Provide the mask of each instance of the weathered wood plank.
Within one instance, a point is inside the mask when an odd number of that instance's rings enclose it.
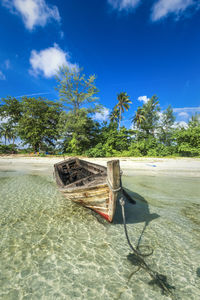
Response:
[[[108,212],[111,222],[113,219],[116,208],[116,204],[118,196],[119,188],[120,190],[121,184],[120,169],[119,160],[111,160],[113,161],[108,161],[107,166],[107,177],[108,183],[110,190],[110,198]]]
[[[68,200],[72,199],[71,200],[80,204],[84,206],[92,209],[97,212],[109,221],[112,222],[115,211],[118,192],[119,192],[121,183],[120,174],[119,160],[112,160],[107,163],[107,168],[81,160],[77,158],[72,158],[56,164],[54,165],[55,171],[55,175],[57,183],[60,188],[60,190]]]

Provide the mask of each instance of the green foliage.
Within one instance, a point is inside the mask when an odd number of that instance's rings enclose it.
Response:
[[[147,138],[150,136],[154,137],[155,135],[156,130],[158,127],[159,114],[160,108],[158,99],[159,98],[155,95],[150,98],[147,103],[144,104],[142,108],[140,107],[139,106],[139,110],[133,118],[133,122],[135,123],[136,121],[136,124],[138,119],[137,114],[141,115],[140,116],[140,120],[139,125],[140,130],[138,134],[140,138],[141,137],[145,137]]]
[[[140,127],[142,123],[142,122],[146,120],[145,115],[145,111],[142,107],[138,107],[138,108],[132,120],[132,124],[133,123],[138,127],[136,128],[140,128]]]
[[[154,138],[150,136],[149,137],[148,139],[141,139],[136,142],[133,141],[129,149],[133,154],[138,153],[138,154],[143,156],[150,155],[151,157],[151,153],[156,153],[157,144],[157,140]]]
[[[69,112],[62,112],[58,125],[58,129],[63,139],[61,146],[63,152],[72,152],[76,154],[80,154],[85,152],[88,149],[96,144],[95,140],[97,135],[98,129],[98,123],[93,121],[89,114],[93,113],[101,108],[97,104],[97,98],[94,96],[99,92],[95,85],[95,75],[91,75],[87,79],[85,74],[82,73],[82,69],[76,68],[72,70],[65,66],[60,68],[58,73],[56,77],[58,84],[57,90],[59,91],[60,100],[65,104],[66,110]]]
[[[200,154],[200,125],[198,126],[190,126],[190,127],[186,129],[182,128],[181,129],[177,129],[174,134],[174,140],[176,144],[176,148],[178,153],[182,156],[199,156]]]
[[[101,157],[122,156],[122,152],[123,153],[129,154],[128,153],[127,149],[129,148],[131,142],[130,140],[130,136],[132,132],[131,130],[127,130],[125,127],[121,127],[119,131],[117,129],[117,124],[115,123],[110,123],[109,125],[105,124],[104,125],[101,129],[101,131],[98,136],[98,140],[101,140],[101,142],[97,144],[86,152],[87,155],[91,157]]]
[[[175,148],[172,146],[166,146],[163,144],[159,142],[159,140],[150,136],[148,139],[140,139],[139,141],[135,142],[133,141],[130,146],[129,149],[130,152],[132,156],[149,156],[154,157],[159,156],[163,157],[164,156],[169,156],[173,154]]]
[[[15,124],[17,124],[21,116],[22,111],[21,109],[21,105],[20,101],[13,97],[6,97],[8,98],[3,98],[1,99],[1,103],[2,103],[0,107],[0,117],[4,118],[8,118],[10,123]]]
[[[18,153],[21,154],[29,154],[33,152],[33,149],[28,147],[29,148],[18,149]]]
[[[4,145],[0,144],[0,154],[13,154],[18,152],[17,150],[17,146],[12,144],[8,145]]]
[[[122,114],[122,112],[123,114],[125,109],[127,112],[130,106],[131,105],[128,105],[132,103],[129,98],[130,98],[127,94],[126,92],[121,92],[121,93],[117,95],[117,98],[118,102],[115,107],[114,110],[116,110],[116,114],[118,109],[119,113],[119,130],[121,126]]]
[[[5,98],[1,99],[0,114],[0,118],[2,118],[4,122],[0,125],[0,137],[4,136],[5,143],[5,145],[8,139],[8,141],[13,140],[13,146],[18,135],[17,129],[17,125],[19,120],[21,116],[21,104],[16,98],[10,97]]]
[[[163,112],[160,123],[159,130],[159,139],[164,145],[169,146],[171,145],[173,132],[174,132],[173,126],[175,119],[175,117],[173,113],[173,108],[172,110],[171,106],[167,106],[169,107]]]
[[[18,130],[20,138],[24,141],[24,144],[28,144],[32,146],[35,152],[37,152],[40,150],[46,150],[49,146],[53,146],[58,137],[57,125],[58,123],[60,112],[60,104],[49,101],[43,98],[37,98],[39,99],[23,97],[21,102],[22,108],[22,113],[18,123]]]
[[[157,155],[162,157],[167,156],[171,156],[174,152],[175,148],[172,146],[165,146],[164,144],[160,143],[158,143],[157,148]]]
[[[111,124],[108,126],[104,126],[106,127],[102,128],[101,141],[102,139],[104,147],[106,154],[106,156],[110,156],[115,155],[115,151],[121,152],[128,149],[128,148],[130,144],[130,135],[132,131],[131,130],[127,130],[125,127],[121,127],[119,131],[118,132],[117,127],[115,124]]]
[[[7,144],[7,140],[10,141],[12,137],[12,128],[10,123],[8,122],[6,123],[1,123],[0,126],[0,137],[4,137],[5,145]]]
[[[106,155],[106,153],[105,148],[104,148],[102,143],[99,143],[94,147],[85,152],[86,156],[91,157],[105,157]]]
[[[58,73],[56,79],[58,83],[58,87],[56,88],[59,92],[59,96],[61,101],[66,105],[66,109],[70,111],[75,115],[78,113],[81,108],[86,106],[89,104],[98,102],[95,95],[99,92],[95,85],[96,76],[92,75],[87,78],[85,74],[83,74],[81,69],[77,67],[72,69],[66,66],[61,66]],[[88,113],[92,111],[91,104],[88,109]]]
[[[111,123],[115,123],[118,124],[119,122],[119,120],[120,112],[118,107],[114,107],[114,108],[110,114],[109,117]]]
[[[61,146],[62,152],[68,152],[76,154],[80,154],[84,153],[88,149],[96,145],[98,141],[99,128],[99,124],[92,119],[92,118],[88,116],[87,112],[84,108],[79,110],[75,116],[73,112],[63,113],[61,114],[60,119],[58,125],[59,132],[63,140]]]
[[[142,155],[140,148],[138,143],[136,143],[133,141],[130,146],[129,148],[130,156],[139,157],[143,156]]]
[[[193,115],[189,123],[189,127],[196,127],[200,126],[200,113],[195,113],[195,115]]]
[[[92,118],[92,113],[100,109],[95,103],[97,90],[95,86],[95,76],[90,76],[87,80],[85,75],[81,74],[81,70],[69,70],[63,66],[57,78],[59,83],[58,89],[61,99],[67,106],[67,110],[59,104],[42,98],[37,99],[24,97],[20,100],[10,97],[1,99],[0,108],[0,153],[16,153],[17,149],[14,140],[18,137],[30,147],[17,152],[21,153],[40,152],[39,156],[46,156],[46,152],[52,154],[81,155],[86,155],[90,157],[137,156],[200,156],[200,114],[194,115],[188,124],[188,129],[180,128],[174,129],[174,123],[175,119],[172,108],[170,106],[161,114],[159,114],[160,108],[157,96],[154,96],[146,103],[142,106],[138,108],[132,120],[135,126],[135,130],[129,130],[120,124],[123,112],[129,109],[130,100],[126,93],[120,93],[118,96],[118,103],[110,115],[110,123],[105,122],[101,125]],[[8,142],[13,144],[8,145]]]
[[[46,154],[43,152],[38,155],[41,157],[46,157]]]

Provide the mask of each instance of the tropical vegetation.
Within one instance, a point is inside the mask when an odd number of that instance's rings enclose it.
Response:
[[[87,77],[80,68],[70,69],[64,66],[59,69],[56,77],[59,96],[58,100],[51,101],[45,98],[23,97],[19,99],[12,97],[2,98],[0,101],[0,153],[14,153],[27,152],[40,153],[40,155],[51,154],[81,155],[91,157],[130,156],[200,156],[200,114],[196,114],[191,118],[186,127],[181,126],[176,122],[172,107],[168,106],[166,110],[161,111],[158,97],[154,95],[145,103],[137,108],[131,119],[132,124],[131,128],[122,127],[123,116],[124,112],[129,110],[131,103],[136,104],[126,92],[121,92],[117,95],[116,104],[111,112],[107,121],[99,122],[95,121],[95,113],[102,112],[102,107],[97,97],[98,91],[96,84],[96,76],[92,75]]]

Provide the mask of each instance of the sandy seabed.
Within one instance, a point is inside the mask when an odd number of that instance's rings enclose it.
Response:
[[[118,159],[120,160],[120,165],[124,175],[128,175],[129,176],[137,174],[141,174],[153,176],[165,175],[191,177],[200,177],[200,158],[164,158],[130,157],[122,157],[118,158],[80,158],[91,162],[105,166],[109,160]],[[5,170],[13,169],[22,167],[23,168],[32,168],[36,171],[49,173],[53,172],[53,168],[54,164],[58,162],[69,157],[56,157],[52,156],[42,157],[32,157],[13,155],[8,156],[0,156],[0,169]]]
[[[1,231],[0,244],[0,299],[85,299],[92,300],[96,299],[159,300],[179,299],[184,300],[195,300],[199,299],[200,288],[199,283],[199,249],[200,233],[199,229],[200,159],[183,158],[179,159],[157,158],[119,158],[122,171],[124,175],[122,179],[123,185],[136,201],[136,206],[126,201],[125,210],[127,227],[132,244],[143,249],[154,249],[153,253],[148,257],[146,262],[157,272],[165,275],[170,286],[174,286],[173,297],[163,295],[158,287],[149,285],[150,275],[142,269],[135,274],[136,267],[126,258],[130,251],[124,235],[123,222],[119,205],[112,225],[108,224],[91,211],[65,199],[58,190],[53,177],[53,167],[55,163],[62,161],[64,157],[27,157],[16,155],[10,156],[0,156],[0,225]],[[103,158],[93,159],[84,158],[89,161],[106,166],[107,161],[115,158]]]

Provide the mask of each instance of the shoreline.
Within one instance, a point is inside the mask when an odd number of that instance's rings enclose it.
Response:
[[[197,177],[200,177],[200,158],[174,158],[140,157],[125,157],[93,158],[89,158],[79,157],[82,159],[98,164],[106,166],[108,160],[119,159],[120,161],[120,165],[123,172],[123,175],[128,176],[142,175],[155,176],[163,175],[172,176]],[[10,155],[0,156],[0,171],[3,170],[3,171],[15,169],[28,169],[32,168],[34,171],[51,173],[53,170],[53,165],[58,162],[63,160],[64,157],[49,156],[44,157],[34,156]],[[69,157],[64,158],[66,159]]]

